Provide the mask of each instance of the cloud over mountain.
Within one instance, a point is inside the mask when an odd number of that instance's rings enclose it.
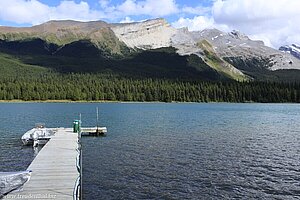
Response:
[[[200,30],[204,27],[216,27],[226,31],[236,29],[249,35],[251,38],[263,40],[268,46],[278,47],[283,44],[300,43],[300,38],[299,34],[300,30],[300,26],[298,26],[298,20],[300,16],[300,1],[290,0],[280,0],[276,1],[270,0],[215,0],[211,8],[211,14],[203,17],[186,18],[182,18],[173,24],[176,26],[187,26],[192,30]]]
[[[79,20],[80,21],[96,20],[105,16],[101,12],[94,10],[90,8],[89,4],[83,1],[77,3],[73,1],[61,1],[59,5],[55,7],[51,7],[36,0],[11,0],[9,1],[0,1],[0,18],[1,20],[13,22],[19,24],[33,24],[33,25],[42,23],[50,20],[67,19]]]

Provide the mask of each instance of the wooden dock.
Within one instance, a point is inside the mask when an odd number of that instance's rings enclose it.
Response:
[[[67,200],[73,199],[73,194],[76,182],[79,175],[76,165],[76,159],[78,155],[77,149],[78,147],[78,134],[73,132],[71,128],[66,129],[64,128],[59,128],[55,134],[45,146],[41,150],[28,168],[28,170],[32,170],[32,175],[30,181],[24,185],[23,191],[14,193],[7,195],[7,199],[11,198],[24,199],[44,199]]]

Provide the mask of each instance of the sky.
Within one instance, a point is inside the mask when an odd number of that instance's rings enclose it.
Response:
[[[173,26],[177,28],[184,27],[188,27],[190,31],[195,31],[202,30],[206,28],[216,28],[226,32],[237,30],[247,35],[252,39],[264,41],[267,46],[277,48],[283,45],[295,43],[300,45],[300,23],[298,22],[300,18],[300,0],[0,0],[0,26],[30,26],[39,24],[51,20],[63,20],[68,19],[82,21],[103,20],[107,22],[126,22],[141,21],[154,18],[164,18]]]

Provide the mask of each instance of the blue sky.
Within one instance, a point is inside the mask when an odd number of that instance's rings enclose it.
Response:
[[[0,26],[30,26],[40,24],[50,20],[64,20],[68,19],[82,21],[103,20],[109,22],[127,22],[140,21],[148,19],[161,17],[166,19],[173,26],[177,28],[182,27],[187,27],[192,31],[202,30],[206,28],[216,28],[226,32],[233,30],[238,30],[247,35],[252,39],[264,41],[266,45],[277,48],[282,45],[294,43],[300,44],[300,28],[298,20],[300,17],[300,0],[201,0],[0,0]]]

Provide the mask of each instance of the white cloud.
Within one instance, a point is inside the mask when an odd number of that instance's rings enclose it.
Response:
[[[99,3],[102,8],[107,8],[110,3],[110,0],[100,0]]]
[[[272,19],[276,19],[289,18],[299,14],[300,1],[296,0],[277,0],[276,3],[272,0],[263,0],[265,1],[257,0],[227,0],[225,1],[221,0],[217,0],[213,6],[213,13],[214,17],[217,22],[228,23],[233,23],[231,22],[240,23],[250,22],[264,21]]]
[[[99,11],[93,10],[89,7],[88,3],[82,1],[78,3],[78,4],[72,1],[62,1],[57,7],[51,8],[50,17],[52,19],[71,19],[80,21],[99,20],[99,18],[104,17],[104,15],[100,12]]]
[[[199,16],[192,18],[182,18],[182,17],[177,21],[171,24],[176,28],[189,27],[187,28],[191,31],[202,30],[208,28],[214,28],[215,26],[215,24],[213,18],[208,17],[204,16]]]
[[[202,6],[192,7],[185,6],[180,10],[184,13],[192,14],[197,15],[203,15],[208,13],[212,10],[211,9],[210,7],[206,7]]]
[[[49,14],[51,9],[47,5],[43,4],[36,0],[24,1],[26,0],[12,0],[8,1],[0,1],[0,19],[5,21],[9,21],[19,23],[31,23],[33,24],[41,22],[39,21],[44,21],[48,18],[47,14]]]
[[[98,11],[92,10],[87,3],[83,1],[76,3],[73,1],[63,1],[56,7],[51,7],[36,0],[11,0],[9,1],[0,1],[0,20],[2,20],[22,24],[26,23],[31,24],[38,24],[47,21],[55,19],[70,19],[82,21],[95,20],[100,19],[98,18],[104,17],[102,13]]]
[[[284,44],[293,43],[300,43],[299,33],[300,31],[299,21],[300,15],[300,0],[277,0],[276,2],[273,0],[225,0],[227,1],[217,0],[212,9],[213,17],[216,23],[221,23],[226,24],[230,27],[235,28],[250,35],[250,37],[261,39],[267,44],[276,48]]]
[[[272,48],[272,42],[271,44],[270,36],[265,34],[257,34],[255,35],[249,35],[249,38],[253,40],[258,40],[263,41],[266,46],[271,46]]]
[[[125,0],[122,4],[112,5],[109,4],[104,0],[104,3],[103,0],[99,2],[101,6],[105,5],[106,6],[104,10],[107,15],[116,18],[122,18],[128,16],[132,16],[145,15],[153,17],[161,17],[170,15],[178,12],[178,6],[175,1],[176,0],[144,0],[140,1],[134,0]]]
[[[181,17],[178,21],[173,22],[172,25],[177,28],[181,28],[186,27],[190,30],[188,31],[197,31],[205,29],[210,29],[214,28],[227,32],[231,31],[232,29],[225,24],[219,24],[215,22],[213,17],[205,16],[197,16],[193,18],[185,18]]]
[[[51,20],[69,19],[81,21],[86,21],[104,19],[111,21],[118,21],[127,17],[144,16],[142,17],[149,16],[149,18],[162,17],[180,12],[175,0],[125,0],[118,4],[112,4],[113,0],[98,0],[101,10],[93,10],[88,3],[83,0],[79,2],[72,0],[62,0],[58,6],[49,6],[40,2],[39,0],[16,0],[2,1],[0,0],[0,20],[22,24],[39,24]]]
[[[135,21],[133,20],[129,17],[125,17],[124,19],[119,22],[122,23],[131,23]]]

